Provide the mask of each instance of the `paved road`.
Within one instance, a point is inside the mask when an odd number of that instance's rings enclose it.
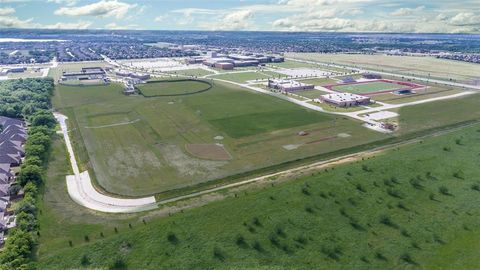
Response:
[[[154,209],[158,207],[155,199],[153,196],[144,198],[132,199],[119,198],[100,193],[100,192],[95,189],[89,176],[88,171],[80,172],[69,136],[66,121],[67,117],[58,113],[53,113],[59,123],[64,137],[72,168],[74,174],[66,177],[68,192],[72,200],[81,205],[93,210],[110,213],[128,213],[139,212]]]

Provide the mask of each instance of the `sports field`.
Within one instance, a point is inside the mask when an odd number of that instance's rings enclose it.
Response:
[[[241,83],[243,83],[247,81],[258,80],[262,80],[274,77],[277,77],[281,74],[271,72],[267,74],[262,73],[262,72],[255,71],[251,70],[253,71],[241,72],[231,72],[218,75],[214,75],[209,78],[214,78],[226,80]]]
[[[478,161],[480,125],[446,135],[439,136],[353,163],[314,172],[293,181],[269,183],[256,189],[240,190],[221,201],[158,218],[153,212],[114,219],[110,216],[100,218],[84,209],[83,215],[62,203],[58,195],[65,192],[50,193],[42,199],[40,215],[40,244],[37,250],[38,269],[279,269],[454,269],[477,270],[480,263],[480,225],[479,216],[480,190]],[[56,157],[53,164],[57,165],[64,149],[55,144]],[[59,178],[58,185],[64,183],[64,178]],[[48,173],[56,173],[53,167]]]
[[[122,195],[135,196],[158,193],[218,179],[300,158],[328,152],[380,139],[387,136],[364,128],[357,122],[349,119],[312,111],[282,100],[227,84],[214,81],[214,87],[208,91],[186,96],[146,98],[142,96],[128,97],[122,94],[122,86],[114,84],[94,87],[58,86],[54,101],[55,108],[66,114],[69,118],[74,144],[82,168],[90,170],[100,187],[109,192]],[[227,152],[231,155],[231,159],[215,160],[195,155],[185,149],[186,145],[210,144],[221,143]],[[182,91],[196,87],[199,82],[184,82],[177,87]],[[298,131],[309,130],[309,136],[297,136]],[[149,91],[155,93],[166,90],[155,87]],[[336,136],[341,133],[350,134],[348,138]],[[293,149],[288,150],[283,146],[296,145]],[[208,153],[202,156],[210,157]]]
[[[165,80],[161,81],[149,81],[148,83],[136,85],[140,91],[145,97],[166,96],[187,95],[201,92],[206,91],[212,87],[211,83],[206,81],[196,80]]]
[[[347,92],[355,94],[365,94],[379,92],[384,92],[393,91],[401,89],[405,89],[405,86],[399,85],[400,84],[391,83],[380,81],[374,81],[376,82],[361,83],[357,83],[341,85],[335,85],[331,87],[334,90],[340,92]]]
[[[432,57],[395,56],[382,55],[380,54],[374,55],[352,54],[330,54],[308,53],[289,53],[285,56],[306,60],[328,63],[345,64],[345,65],[362,67],[375,70],[407,75],[416,75],[438,79],[461,81],[468,83],[478,78],[478,74],[480,74],[480,65],[477,64],[451,60],[439,59]]]

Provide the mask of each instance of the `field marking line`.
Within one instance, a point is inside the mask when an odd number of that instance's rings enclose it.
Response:
[[[141,121],[141,119],[136,119],[132,121],[124,122],[113,124],[98,126],[92,126],[94,127],[87,126],[84,128],[90,129],[94,129],[110,127],[125,125],[131,124]]]
[[[100,193],[93,185],[90,177],[88,171],[80,172],[68,131],[66,121],[67,117],[55,111],[54,116],[59,123],[61,128],[74,175],[66,175],[67,188],[69,195],[73,201],[87,208],[101,212],[112,213],[131,213],[144,211],[158,208],[158,204],[157,204],[154,196],[147,197],[143,198],[131,199],[113,197]]]

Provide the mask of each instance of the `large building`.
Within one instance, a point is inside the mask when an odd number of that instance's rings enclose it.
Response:
[[[151,76],[148,74],[137,73],[129,71],[121,70],[119,70],[115,72],[115,76],[116,75],[119,77],[127,78],[136,79],[144,81],[150,79]]]
[[[233,64],[233,67],[238,67],[257,66],[261,64],[272,62],[278,63],[284,61],[283,57],[258,54],[222,54],[215,52],[207,52],[207,54],[202,57],[193,57],[185,59],[185,64],[195,64],[202,63],[207,66],[212,67],[223,69],[232,69],[231,65],[225,63],[229,63]]]
[[[75,80],[87,80],[104,79],[106,75],[106,73],[104,69],[100,67],[85,67],[87,68],[83,68],[78,72],[63,72],[60,80],[62,81]]]
[[[268,82],[268,87],[274,89],[279,90],[283,92],[292,92],[306,90],[310,90],[314,89],[315,86],[312,84],[308,84],[292,80],[280,79],[269,79]]]
[[[28,69],[25,67],[15,67],[13,68],[5,68],[0,70],[0,76],[5,76],[9,74],[10,73],[22,73],[26,71]]]
[[[318,101],[320,101],[331,104],[335,106],[342,107],[349,107],[362,105],[366,105],[370,103],[370,97],[366,96],[358,95],[350,93],[333,93],[331,94],[327,94],[323,95],[318,99],[314,101],[320,102]]]

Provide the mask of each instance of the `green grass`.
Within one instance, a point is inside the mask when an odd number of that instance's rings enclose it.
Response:
[[[378,82],[368,82],[370,83],[365,83],[353,84],[333,86],[333,90],[341,92],[347,92],[357,94],[366,93],[370,93],[384,91],[391,91],[405,88],[405,87],[394,83]]]
[[[167,73],[174,74],[189,76],[192,76],[199,77],[207,75],[213,74],[213,72],[203,69],[199,68],[195,69],[191,69],[172,71],[171,71]]]
[[[305,110],[306,111],[298,110],[291,108],[293,109],[288,110],[248,114],[212,120],[210,122],[233,138],[238,138],[255,135],[266,132],[298,126],[306,125],[318,122],[327,121],[331,118],[326,115],[320,115],[311,111]],[[279,119],[277,121],[273,119]]]
[[[277,77],[272,74],[272,76],[268,76],[259,72],[251,71],[247,72],[235,73],[228,73],[217,75],[212,76],[209,78],[215,78],[239,83],[243,83],[247,81],[267,79],[273,77]]]
[[[310,269],[476,269],[479,263],[480,233],[479,210],[477,206],[480,202],[478,155],[480,151],[479,125],[450,134],[433,138],[352,164],[338,166],[334,169],[323,170],[296,180],[240,192],[236,196],[167,217],[147,220],[146,224],[136,224],[115,234],[110,233],[103,238],[90,233],[87,228],[78,234],[90,235],[90,241],[75,240],[71,248],[66,241],[63,246],[47,249],[38,257],[38,269],[66,269],[81,268],[81,257],[88,257],[88,268],[109,269],[119,260],[130,269]]]
[[[202,81],[190,80],[168,80],[164,81],[149,81],[148,83],[136,85],[142,94],[146,97],[164,96],[175,95],[183,95],[194,94],[208,89],[211,87],[210,83]]]
[[[385,135],[368,130],[355,121],[315,112],[309,112],[299,106],[273,97],[239,88],[228,84],[215,82],[215,86],[209,91],[188,96],[143,98],[142,96],[128,97],[122,94],[122,87],[116,84],[92,87],[58,86],[54,100],[54,107],[69,116],[72,140],[82,169],[88,169],[99,187],[111,193],[129,196],[145,196],[225,178],[256,169],[267,167],[292,160],[328,152],[384,138]],[[185,148],[185,144],[202,143],[217,143],[215,136],[225,137],[221,142],[233,157],[229,162],[222,162],[198,159],[189,155]],[[300,144],[305,146],[288,152],[282,147],[289,144]],[[309,130],[310,136],[296,136],[300,130]],[[337,133],[347,133],[352,135],[348,138],[336,138]],[[322,140],[332,136],[332,140]],[[317,142],[311,146],[307,144],[311,142]]]
[[[329,78],[312,78],[314,79],[297,80],[303,83],[312,84],[321,86],[334,84],[338,82],[337,81],[333,79]]]
[[[418,105],[402,107],[398,110],[399,115],[400,133],[405,134],[419,129],[436,127],[442,125],[448,125],[457,122],[460,118],[464,121],[468,120],[479,119],[480,117],[480,112],[478,109],[478,105],[480,101],[480,94],[474,94],[459,98],[446,100]]]

